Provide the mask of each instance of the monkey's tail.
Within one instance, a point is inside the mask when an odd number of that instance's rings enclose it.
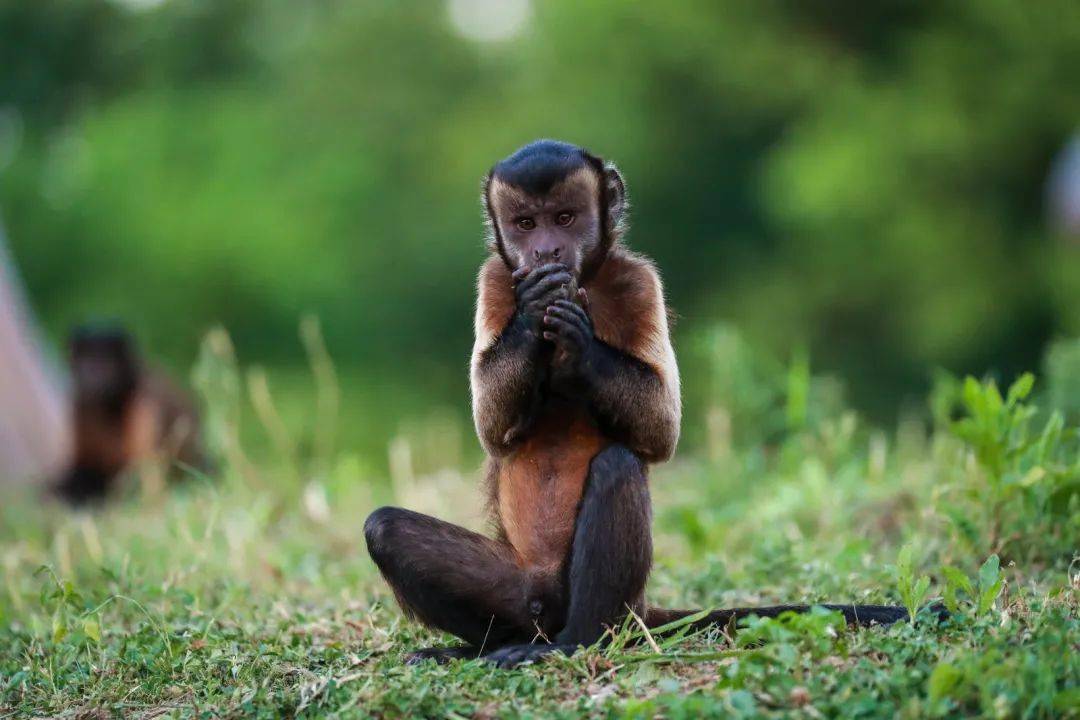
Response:
[[[717,626],[724,627],[733,627],[742,619],[750,616],[767,617],[776,617],[785,612],[806,613],[816,605],[777,605],[773,606],[723,609],[710,612],[702,618],[689,623],[690,628],[694,630]],[[817,606],[841,612],[849,624],[866,626],[873,625],[889,625],[909,618],[908,612],[904,607],[883,605],[822,604]],[[665,626],[701,612],[697,610],[677,610],[658,608],[648,608],[645,620],[650,630],[662,630]],[[929,608],[941,620],[947,618],[948,613],[939,603]]]

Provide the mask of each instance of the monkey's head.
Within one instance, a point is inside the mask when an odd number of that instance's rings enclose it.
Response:
[[[76,404],[88,408],[96,408],[113,418],[119,417],[136,390],[140,374],[140,365],[133,339],[123,328],[115,325],[90,326],[86,325],[74,328],[68,340],[69,361]]]
[[[523,147],[494,166],[485,179],[483,197],[493,252],[498,252],[511,270],[557,262],[568,266],[579,280],[589,277],[603,262],[612,244],[618,241],[623,229],[627,205],[624,181],[615,166],[575,145],[551,140],[538,140]]]

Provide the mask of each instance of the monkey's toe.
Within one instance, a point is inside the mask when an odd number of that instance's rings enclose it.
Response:
[[[574,644],[524,644],[507,646],[484,655],[483,659],[500,668],[508,669],[532,663],[552,654],[559,653],[566,655],[572,655],[578,647]]]

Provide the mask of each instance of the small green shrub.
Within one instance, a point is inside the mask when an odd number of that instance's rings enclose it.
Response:
[[[1027,402],[1035,383],[1033,375],[1025,373],[1010,386],[1004,398],[993,380],[981,382],[969,377],[961,383],[940,384],[935,394],[935,413],[947,432],[961,441],[973,462],[962,456],[945,491],[942,509],[951,522],[956,538],[974,550],[986,549],[1020,561],[1070,561],[1077,548],[1077,539],[1080,535],[1080,428],[1066,424],[1063,414],[1055,411],[1039,424],[1037,407]],[[960,417],[946,417],[947,412]]]

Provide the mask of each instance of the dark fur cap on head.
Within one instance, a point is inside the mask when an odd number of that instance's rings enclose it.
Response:
[[[489,176],[498,178],[506,183],[520,188],[529,194],[539,196],[548,192],[556,183],[582,167],[591,166],[600,177],[603,173],[603,161],[577,146],[559,141],[545,139],[535,141],[517,150],[513,154],[497,163],[492,169]]]
[[[614,244],[620,241],[626,229],[626,218],[629,206],[624,182],[616,166],[580,147],[566,142],[548,139],[540,139],[527,144],[493,166],[483,181],[482,193],[488,248],[506,258],[498,226],[495,222],[491,202],[490,190],[493,178],[518,188],[531,195],[542,196],[551,190],[554,185],[582,168],[592,168],[599,181],[599,203],[601,227],[601,248],[604,253]]]
[[[135,354],[135,343],[133,338],[123,325],[115,321],[96,321],[80,324],[71,330],[68,340],[69,350],[78,351],[94,349],[109,350],[125,354]]]

